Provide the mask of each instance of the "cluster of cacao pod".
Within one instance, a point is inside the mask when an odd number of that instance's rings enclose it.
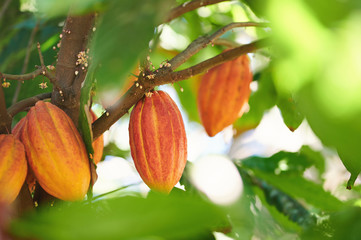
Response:
[[[1,135],[0,146],[0,154],[5,157],[1,159],[0,178],[0,201],[11,203],[16,197],[27,176],[27,181],[29,185],[34,183],[34,178],[44,190],[51,195],[59,199],[71,201],[83,199],[88,189],[90,182],[90,168],[88,155],[83,141],[79,133],[74,124],[64,111],[49,102],[38,101],[30,110],[26,116],[18,122],[10,135]],[[95,163],[99,162],[101,158],[103,146],[103,140],[101,136],[97,141],[93,142],[93,146],[95,151],[94,158]],[[94,122],[95,115],[93,115]],[[29,168],[27,172],[27,165]]]
[[[187,157],[186,138],[184,127],[181,115],[173,100],[164,91],[152,91],[149,96],[146,96],[135,105],[130,117],[129,130],[131,154],[136,168],[144,182],[152,189],[162,192],[169,193],[181,177],[185,166]],[[235,121],[239,117],[242,115],[251,93],[250,84],[253,78],[250,68],[250,62],[247,54],[213,68],[202,77],[198,97],[198,107],[202,123],[208,135],[213,136]]]
[[[233,60],[226,62],[211,69],[202,77],[198,93],[198,109],[201,121],[207,133],[211,138],[228,126],[235,122],[237,118],[241,117],[247,104],[251,93],[250,84],[253,78],[250,68],[250,61],[248,55],[243,55]]]
[[[131,153],[136,169],[145,183],[153,190],[165,193],[169,193],[180,179],[187,161],[187,140],[183,120],[180,112],[175,103],[168,94],[162,91],[152,91],[140,100],[133,109],[130,117],[129,126],[129,137]]]

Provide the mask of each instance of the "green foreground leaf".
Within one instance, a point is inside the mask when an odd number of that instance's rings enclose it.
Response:
[[[13,233],[19,236],[25,237],[35,237],[41,239],[65,240],[94,239],[143,239],[156,236],[167,239],[189,239],[190,236],[194,236],[219,227],[222,222],[224,223],[226,218],[224,213],[216,206],[197,198],[192,198],[184,196],[173,196],[154,195],[146,199],[135,197],[126,197],[97,202],[91,205],[78,203],[58,208],[44,209],[36,214],[31,215],[13,222],[12,227]]]

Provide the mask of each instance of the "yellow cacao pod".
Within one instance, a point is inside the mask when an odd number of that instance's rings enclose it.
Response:
[[[154,91],[146,96],[136,104],[130,116],[129,131],[131,153],[136,169],[145,183],[152,189],[160,192],[169,193],[181,177],[187,160],[187,144],[186,135],[182,118],[179,110],[174,102],[167,93],[160,91]]]
[[[11,134],[8,135],[2,134],[0,136],[0,203],[8,204],[15,200],[25,180],[27,172],[27,165],[24,148],[23,144],[16,138]]]
[[[29,165],[41,187],[47,192],[57,198],[69,201],[79,200],[83,199],[88,189],[90,182],[90,170],[88,157],[86,149],[82,139],[71,119],[59,108],[48,102],[38,101],[35,106],[31,108],[24,123],[20,138],[24,145]]]
[[[94,152],[93,160],[95,164],[97,164],[101,161],[103,153],[104,145],[104,138],[102,134],[100,137],[99,137],[94,141],[93,141],[92,145]],[[92,122],[94,122],[97,118],[97,117],[93,111],[91,109],[90,113],[92,118]]]
[[[253,77],[249,65],[250,63],[247,55],[243,55],[233,60],[224,63],[209,70],[202,78],[198,93],[198,108],[201,120],[202,123],[208,135],[212,137],[234,122],[239,117],[243,114],[245,104],[247,103],[250,95],[250,84]]]

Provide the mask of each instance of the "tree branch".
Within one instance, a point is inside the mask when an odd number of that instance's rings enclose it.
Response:
[[[229,0],[194,0],[182,4],[172,9],[169,15],[165,21],[165,23],[167,23],[180,16],[186,13],[201,7],[214,4],[221,2],[227,1],[231,1]]]
[[[171,82],[174,82],[182,80],[187,79],[193,76],[201,73],[211,68],[228,61],[232,60],[237,57],[244,54],[253,52],[260,48],[266,47],[268,45],[269,39],[262,39],[257,41],[247,44],[241,46],[222,53],[214,57],[204,61],[198,64],[186,69],[172,73],[170,77],[172,78]],[[156,84],[166,84],[161,82],[160,82]],[[166,80],[168,84],[170,81]]]
[[[35,105],[36,102],[42,100],[51,98],[51,92],[47,93],[43,93],[26,99],[20,101],[8,108],[8,114],[12,117],[13,117],[18,113],[22,111],[25,111],[26,109],[31,107]]]
[[[0,78],[11,80],[16,80],[21,81],[34,79],[36,77],[42,75],[46,76],[53,84],[54,86],[58,88],[56,79],[51,72],[49,72],[44,63],[44,60],[41,52],[40,45],[41,44],[37,43],[37,47],[41,66],[38,66],[38,69],[30,73],[26,74],[16,75],[0,73]]]
[[[30,73],[25,74],[17,75],[10,74],[0,73],[0,77],[10,80],[16,80],[21,81],[33,79],[38,76],[43,74],[43,69],[40,68]]]
[[[113,105],[106,109],[106,112],[92,124],[94,140],[95,139],[108,129],[120,118],[129,111],[130,108],[141,99],[144,95],[155,87],[160,85],[177,82],[178,81],[184,80],[192,76],[203,72],[213,67],[247,53],[253,52],[261,48],[269,46],[268,39],[263,39],[230,50],[222,53],[212,58],[198,64],[194,66],[181,71],[175,72],[174,73],[170,67],[164,67],[157,70],[151,74],[145,75],[145,76],[141,73],[138,79],[130,89]]]
[[[12,119],[9,115],[6,108],[5,96],[3,91],[3,87],[0,86],[0,134],[7,134],[11,132],[11,125]]]
[[[86,69],[84,66],[77,64],[78,56],[81,52],[87,53],[86,49],[90,33],[94,23],[94,13],[81,16],[68,16],[65,23],[61,36],[60,48],[58,56],[58,61],[56,65],[56,77],[55,79],[57,87],[53,88],[52,103],[63,109],[77,126],[80,106],[80,92],[81,85],[85,78],[86,74]]]
[[[191,57],[224,34],[226,32],[233,29],[233,28],[244,27],[269,27],[268,23],[245,22],[235,22],[227,25],[223,27],[211,35],[207,36],[202,36],[197,39],[190,44],[184,51],[177,55],[172,59],[168,62],[171,64],[171,69],[174,70],[176,69],[185,62]]]

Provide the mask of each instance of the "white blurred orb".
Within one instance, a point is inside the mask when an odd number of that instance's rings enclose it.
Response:
[[[203,157],[202,157],[194,162],[190,170],[190,178],[192,182],[197,188],[208,196],[210,200],[217,204],[224,205],[229,205],[233,203],[238,200],[242,193],[243,189],[243,185],[241,177],[236,167],[232,161],[228,158],[224,156],[220,155],[208,155]]]

